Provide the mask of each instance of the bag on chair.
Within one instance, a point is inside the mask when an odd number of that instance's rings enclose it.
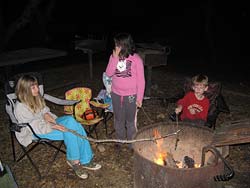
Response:
[[[92,109],[88,109],[83,113],[82,118],[86,120],[91,120],[95,119],[98,115],[97,111]]]

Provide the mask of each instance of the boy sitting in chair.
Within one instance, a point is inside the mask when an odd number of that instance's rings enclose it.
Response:
[[[184,121],[188,121],[195,122],[199,124],[203,124],[204,125],[207,120],[208,112],[210,104],[209,99],[203,94],[207,91],[208,87],[208,77],[205,75],[200,74],[195,76],[192,79],[192,86],[191,86],[193,91],[190,91],[185,94],[185,96],[177,101],[177,107],[174,112],[178,115],[180,112],[180,120]]]

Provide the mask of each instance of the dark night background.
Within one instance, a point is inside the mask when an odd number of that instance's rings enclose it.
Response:
[[[179,63],[184,66],[195,65],[201,68],[206,65],[212,65],[214,68],[220,65],[224,66],[220,70],[236,70],[247,75],[248,67],[247,39],[248,31],[248,21],[249,15],[246,2],[240,1],[235,1],[231,2],[225,1],[206,0],[202,1],[160,1],[156,0],[152,1],[131,0],[121,1],[107,1],[93,0],[88,2],[79,0],[71,1],[64,1],[54,0],[55,4],[49,19],[42,19],[49,0],[43,0],[39,7],[39,14],[34,14],[31,21],[22,28],[17,30],[3,50],[17,49],[32,46],[48,46],[57,48],[70,49],[72,41],[75,35],[86,36],[90,33],[99,36],[106,35],[111,42],[113,34],[120,31],[130,32],[136,42],[157,42],[171,46],[172,52],[171,54],[172,62]],[[20,16],[29,1],[6,0],[1,2],[2,18],[2,22],[1,27],[5,29]],[[39,15],[42,21],[38,22]]]

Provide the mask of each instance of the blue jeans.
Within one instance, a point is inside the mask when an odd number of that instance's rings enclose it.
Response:
[[[52,140],[64,140],[64,142],[66,146],[66,154],[67,160],[80,160],[80,164],[85,164],[89,163],[92,159],[93,158],[93,154],[89,141],[85,139],[83,139],[75,135],[70,132],[64,132],[57,130],[53,130],[53,131],[47,134],[38,134],[38,136],[42,138],[46,138]],[[57,123],[65,126],[66,128],[71,129],[84,136],[86,136],[86,133],[84,129],[81,124],[76,121],[72,116],[63,116],[56,119]]]

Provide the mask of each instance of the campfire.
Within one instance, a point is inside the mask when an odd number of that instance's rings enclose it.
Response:
[[[162,147],[163,139],[158,139],[160,140],[156,140],[157,150],[157,152],[155,154],[154,162],[159,165],[165,166],[166,164],[166,160],[168,156],[166,151],[164,151]],[[156,138],[160,138],[161,136],[161,135],[157,129],[154,129],[154,137]]]
[[[162,147],[164,139],[158,139],[156,138],[161,138],[161,136],[160,132],[156,129],[153,130],[154,136],[154,138],[158,140],[156,140],[157,150],[154,155],[155,155],[153,160],[156,164],[164,166],[168,166],[178,168],[198,168],[202,165],[201,164],[195,163],[194,159],[188,156],[184,156],[182,161],[178,161],[174,159],[173,154],[170,153],[166,151],[166,149]]]
[[[224,173],[224,163],[215,156],[213,152],[209,151],[203,152],[203,148],[212,142],[213,134],[212,130],[205,128],[180,123],[179,126],[180,132],[176,135],[165,137],[163,136],[171,133],[176,132],[176,125],[170,124],[167,122],[160,122],[140,129],[135,136],[135,139],[154,138],[155,141],[143,142],[137,142],[133,143],[134,155],[134,188],[217,188],[215,180],[214,182],[214,177]],[[221,147],[220,151],[224,158],[228,153],[228,147]],[[176,149],[176,141],[178,138],[178,146]],[[165,138],[160,138],[162,136]]]

